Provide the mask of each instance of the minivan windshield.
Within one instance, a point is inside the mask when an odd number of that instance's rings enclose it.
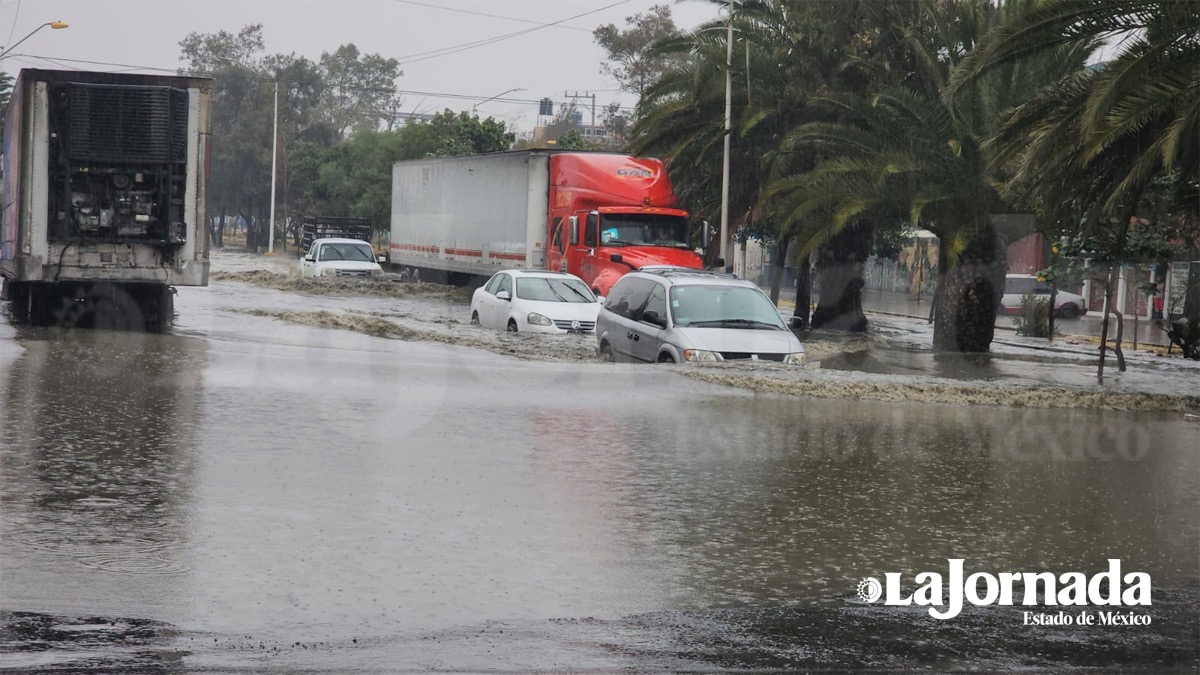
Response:
[[[777,310],[763,293],[753,288],[738,286],[694,285],[673,286],[670,295],[670,309],[675,325],[682,327],[690,326],[696,327],[763,329],[786,329]]]
[[[600,243],[606,246],[641,245],[688,248],[688,224],[686,219],[680,216],[656,214],[603,214],[601,218]]]
[[[586,303],[594,303],[596,299],[587,286],[577,279],[565,278],[529,277],[516,279],[516,293],[517,297],[525,300],[555,302]]]

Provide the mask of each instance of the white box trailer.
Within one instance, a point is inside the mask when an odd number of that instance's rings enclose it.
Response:
[[[446,274],[487,276],[506,268],[544,268],[546,263],[545,239],[548,219],[551,153],[534,151],[405,161],[394,163],[389,259],[392,267],[439,271]]]

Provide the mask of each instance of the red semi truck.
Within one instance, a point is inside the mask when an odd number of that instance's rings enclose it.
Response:
[[[605,295],[620,276],[629,271],[651,266],[702,267],[702,262],[690,240],[689,214],[680,208],[662,162],[612,153],[533,150],[473,156],[402,161],[394,165],[389,261],[394,268],[414,271],[420,279],[459,280],[472,276],[487,276],[506,268],[543,269],[569,272],[578,276],[600,295]]]

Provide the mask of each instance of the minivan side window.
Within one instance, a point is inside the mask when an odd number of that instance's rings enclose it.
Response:
[[[636,320],[640,316],[641,310],[647,299],[657,284],[650,280],[646,279],[626,277],[616,284],[605,303],[605,308],[627,319]]]
[[[658,318],[659,323],[665,324],[666,318],[666,293],[664,287],[659,284],[655,284],[645,304],[645,307],[639,312],[638,319],[642,321],[642,316],[647,312],[655,312]]]

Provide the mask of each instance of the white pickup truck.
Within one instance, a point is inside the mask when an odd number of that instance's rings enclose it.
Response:
[[[301,276],[311,278],[328,277],[351,278],[379,278],[383,276],[383,271],[369,243],[360,240],[344,238],[325,238],[314,240],[301,261]]]

